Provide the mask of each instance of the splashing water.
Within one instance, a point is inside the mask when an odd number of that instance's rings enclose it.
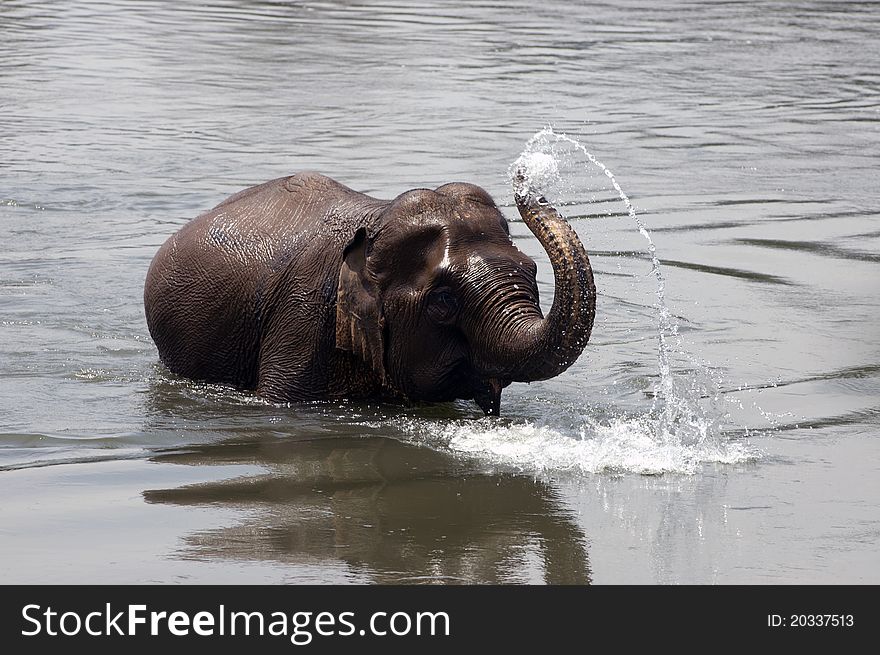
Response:
[[[603,421],[587,416],[583,416],[583,424],[572,433],[568,430],[527,422],[512,422],[506,425],[504,420],[489,418],[448,422],[419,419],[398,419],[396,425],[408,438],[495,466],[510,467],[516,470],[545,474],[637,473],[644,475],[655,475],[667,473],[694,474],[706,463],[739,464],[757,459],[757,453],[746,443],[708,439],[698,444],[690,444],[683,440],[658,438],[657,420],[648,414],[632,417],[618,417]],[[384,422],[374,427],[387,427]]]
[[[652,265],[652,273],[657,282],[659,384],[655,387],[653,410],[657,409],[657,399],[665,399],[663,417],[666,428],[674,424],[676,407],[673,378],[666,335],[677,334],[677,326],[674,322],[665,300],[665,282],[653,240],[645,224],[637,214],[628,196],[622,189],[610,170],[575,139],[553,131],[552,127],[546,127],[531,137],[522,153],[511,165],[509,175],[514,184],[516,171],[523,171],[524,189],[541,195],[559,179],[559,165],[554,156],[544,151],[559,142],[568,143],[583,154],[591,164],[599,168],[608,179],[624,204],[630,217],[635,223],[640,234],[645,238]]]
[[[723,433],[723,424],[727,416],[719,407],[721,382],[716,372],[699,362],[682,347],[677,325],[666,303],[665,294],[666,284],[651,234],[610,170],[576,140],[547,127],[533,136],[508,171],[511,183],[524,185],[520,190],[544,195],[563,184],[560,163],[570,163],[571,151],[582,161],[574,163],[598,168],[609,181],[647,245],[656,286],[656,305],[659,375],[653,386],[651,410],[629,415],[617,413],[603,417],[594,416],[585,408],[575,408],[577,420],[570,428],[486,419],[448,423],[406,420],[399,427],[417,438],[467,456],[524,470],[547,472],[566,471],[584,473],[629,471],[643,474],[676,473],[695,474],[704,463],[736,464],[757,459],[760,455],[747,442],[732,440]],[[671,364],[672,353],[688,359],[693,374],[678,380]],[[709,399],[707,408],[701,399]]]

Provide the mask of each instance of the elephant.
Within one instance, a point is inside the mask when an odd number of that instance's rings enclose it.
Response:
[[[145,317],[161,361],[171,372],[192,379],[229,384],[273,402],[328,400],[375,400],[402,403],[474,400],[486,415],[499,415],[502,390],[513,382],[546,380],[564,371],[580,356],[590,337],[595,315],[596,290],[589,258],[575,231],[544,197],[529,188],[521,171],[514,182],[514,197],[521,217],[548,253],[554,272],[555,296],[546,318],[540,308],[535,262],[513,245],[507,221],[487,191],[471,183],[453,182],[436,188],[408,190],[392,200],[375,199],[316,172],[302,172],[242,190],[184,225],[161,246],[150,264],[144,287]]]

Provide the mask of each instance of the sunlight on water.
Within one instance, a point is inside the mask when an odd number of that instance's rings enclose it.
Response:
[[[656,312],[658,339],[658,377],[651,390],[652,405],[641,412],[597,417],[580,410],[580,424],[565,428],[528,422],[507,424],[489,419],[473,422],[444,423],[429,421],[409,421],[406,428],[430,444],[439,445],[461,454],[523,469],[543,472],[568,471],[589,473],[630,471],[643,474],[676,473],[695,474],[703,463],[734,464],[756,460],[760,454],[745,440],[733,440],[722,432],[730,418],[724,410],[718,373],[686,351],[678,335],[678,327],[665,302],[665,282],[651,235],[612,173],[577,141],[548,127],[533,135],[509,170],[511,182],[521,179],[529,192],[545,195],[564,187],[563,172],[566,165],[597,166],[613,187],[641,235],[645,238],[652,263],[652,274],[656,281]],[[676,375],[670,362],[672,352],[689,362],[687,375]]]

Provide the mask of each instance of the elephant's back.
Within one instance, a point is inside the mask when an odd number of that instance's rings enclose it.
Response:
[[[307,172],[273,180],[238,192],[184,226],[179,233],[182,239],[216,252],[221,258],[242,261],[249,267],[258,262],[271,266],[278,258],[284,258],[291,246],[295,247],[303,236],[322,232],[325,227],[340,222],[341,207],[375,200],[354,191],[320,174]]]
[[[380,203],[316,173],[300,173],[243,190],[186,224],[166,241],[154,258],[147,275],[144,295],[146,320],[162,361],[174,372],[187,377],[232,384],[251,390],[257,385],[261,341],[268,322],[288,291],[283,286],[302,283],[332,267],[347,233],[356,231],[348,217],[371,203]],[[300,296],[303,291],[289,290]]]
[[[357,192],[321,174],[304,172],[289,177],[279,178],[237,193],[183,227],[178,233],[182,242],[232,266],[238,263],[250,269],[256,266],[264,266],[274,271],[289,263],[292,257],[305,254],[313,247],[324,248],[338,242],[347,242],[363,222],[363,216],[384,207],[388,203]]]

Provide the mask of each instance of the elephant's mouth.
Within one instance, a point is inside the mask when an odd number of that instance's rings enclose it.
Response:
[[[474,393],[474,400],[487,416],[499,416],[501,395],[503,388],[511,382],[495,378],[489,378],[478,385]]]
[[[489,377],[475,370],[472,363],[466,359],[462,359],[453,366],[445,371],[438,377],[431,376],[427,379],[405,378],[406,384],[399,387],[402,397],[411,401],[444,402],[459,399],[473,399],[487,416],[499,416],[501,395],[504,388],[512,384],[510,379],[498,376]]]

